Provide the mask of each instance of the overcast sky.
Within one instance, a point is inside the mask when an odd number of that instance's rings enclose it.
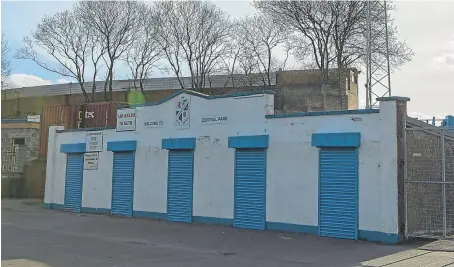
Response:
[[[435,116],[442,117],[448,114],[454,114],[454,28],[453,24],[454,12],[454,1],[395,1],[397,9],[393,16],[398,27],[400,38],[406,41],[415,53],[413,60],[394,73],[391,82],[393,95],[410,97],[409,110],[411,115],[419,117]],[[68,1],[50,1],[46,2],[30,1],[1,1],[1,24],[2,30],[11,47],[10,57],[21,45],[21,39],[35,29],[36,25],[44,15],[48,15],[70,8],[73,3]],[[68,82],[64,78],[41,69],[32,62],[28,61],[12,59],[13,69],[12,81],[18,86],[31,86],[36,85]],[[241,17],[256,12],[250,1],[214,1],[219,7],[235,18]],[[365,77],[360,76],[360,97],[364,98],[364,90]]]

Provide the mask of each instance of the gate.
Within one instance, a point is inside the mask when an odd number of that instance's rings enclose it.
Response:
[[[454,237],[454,129],[443,128],[439,127],[430,127],[420,128],[406,128],[406,154],[405,197],[406,215],[405,213],[406,227],[405,232],[406,236],[415,237],[445,238]]]
[[[5,145],[7,144],[2,144],[1,151],[1,179],[2,197],[20,197],[23,193],[23,174],[24,166],[27,160],[25,147],[16,145],[10,146]]]
[[[3,146],[3,144],[2,143],[1,154],[1,164],[2,176],[3,178],[3,174],[22,174],[23,172],[24,164],[26,163],[25,152],[25,148],[20,146],[15,145],[11,147]]]

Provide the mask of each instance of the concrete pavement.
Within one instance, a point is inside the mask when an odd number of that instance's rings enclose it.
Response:
[[[322,266],[326,267],[335,266],[419,266],[417,265],[402,265],[406,259],[412,262],[423,262],[424,256],[433,263],[440,257],[442,265],[429,265],[433,266],[447,266],[454,263],[453,253],[421,250],[416,250],[416,245],[406,245],[392,246],[360,241],[340,240],[300,234],[265,231],[253,231],[221,226],[176,223],[154,220],[121,218],[102,215],[84,214],[73,214],[60,211],[43,209],[39,203],[31,201],[2,200],[2,266],[14,266],[18,267],[33,266],[39,267],[68,266],[148,266],[214,266],[218,267],[229,266],[249,266],[305,266],[309,267]]]

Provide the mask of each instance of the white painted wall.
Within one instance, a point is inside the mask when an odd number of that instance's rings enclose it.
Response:
[[[265,114],[272,114],[273,95],[267,94],[247,97],[208,99],[190,95],[190,127],[176,127],[175,122],[175,105],[178,97],[172,99],[159,105],[137,108],[137,130],[129,132],[104,131],[104,152],[100,153],[99,170],[85,170],[84,174],[82,207],[103,208],[111,208],[112,164],[113,153],[106,151],[108,141],[137,140],[134,194],[134,210],[165,213],[167,196],[167,169],[168,151],[161,149],[162,138],[196,137],[196,151],[195,149],[193,215],[198,216],[233,219],[234,176],[234,149],[228,148],[228,136],[269,134],[270,142],[267,152],[267,221],[318,226],[318,149],[311,146],[312,133],[361,132],[361,146],[359,150],[359,230],[369,230],[390,233],[397,233],[397,219],[396,114],[394,101],[381,103],[380,114],[313,116],[265,119]],[[85,142],[85,131],[55,133],[55,129],[51,128],[49,138],[48,166],[45,202],[63,204],[66,155],[59,152],[61,144]],[[228,124],[201,125],[202,116],[228,116]],[[146,128],[143,123],[148,120],[161,120],[165,123],[159,128]]]
[[[383,102],[381,113],[354,115],[334,115],[271,119],[267,120],[267,128],[270,138],[270,144],[267,153],[268,158],[267,175],[267,221],[318,226],[318,153],[319,149],[311,146],[312,133],[361,132],[361,144],[359,151],[359,229],[364,230],[397,233],[397,176],[396,155],[397,155],[395,102]]]

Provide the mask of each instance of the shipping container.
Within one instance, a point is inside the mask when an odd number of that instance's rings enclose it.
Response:
[[[91,128],[97,127],[116,126],[116,112],[117,106],[128,106],[124,103],[114,102],[102,102],[98,103],[92,103],[81,105],[56,105],[43,107],[40,120],[40,130],[39,153],[40,157],[47,157],[48,135],[48,127],[54,125],[61,125],[68,129]]]

